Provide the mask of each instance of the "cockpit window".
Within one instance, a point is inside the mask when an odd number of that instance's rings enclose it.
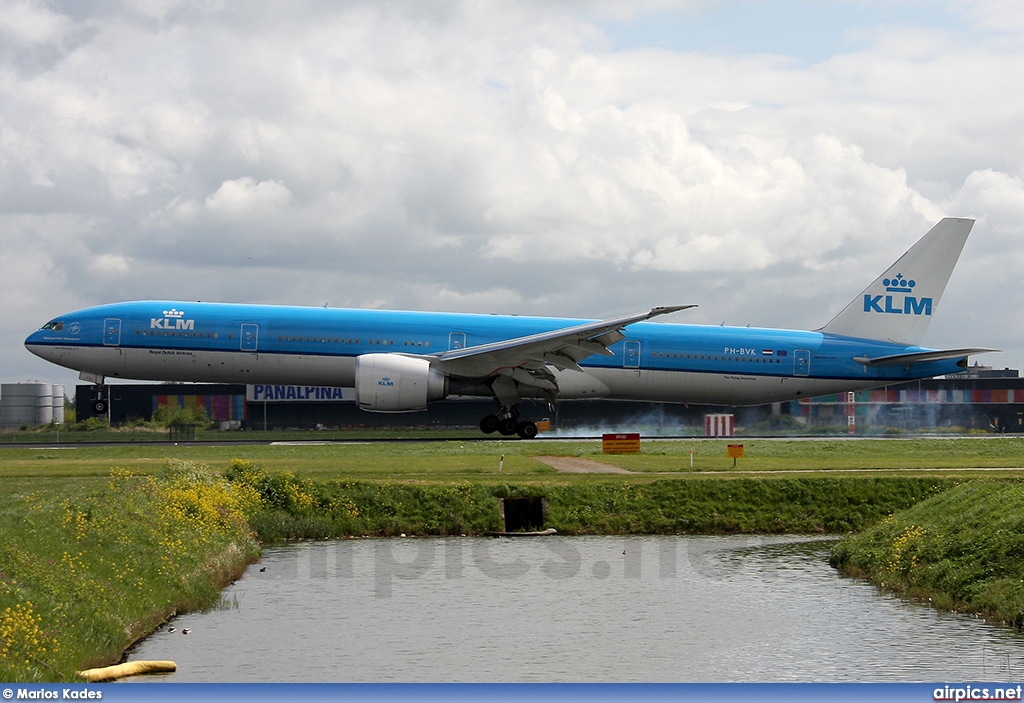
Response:
[[[61,321],[52,321],[43,325],[42,329],[45,329],[53,331],[62,331],[64,328],[64,323]]]

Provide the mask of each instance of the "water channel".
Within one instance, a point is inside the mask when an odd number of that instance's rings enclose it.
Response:
[[[179,670],[161,680],[183,682],[535,682],[793,682],[1020,681],[1024,676],[1024,637],[971,616],[946,613],[885,594],[865,582],[841,577],[826,564],[830,541],[796,537],[557,536],[529,538],[368,539],[302,543],[264,549],[264,557],[224,593],[220,608],[178,617],[131,651],[129,659],[172,659]]]

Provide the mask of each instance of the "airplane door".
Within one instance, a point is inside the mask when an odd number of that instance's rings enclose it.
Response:
[[[798,349],[794,351],[794,376],[808,376],[810,367],[810,352],[807,350],[802,350]]]
[[[641,341],[629,340],[624,342],[623,357],[623,366],[626,368],[640,368]]]
[[[121,319],[109,318],[104,320],[103,344],[106,346],[119,346],[120,342],[121,326]]]
[[[252,324],[249,323],[241,325],[241,350],[246,351],[253,352],[257,351],[258,339],[258,324]]]
[[[464,349],[467,343],[466,333],[462,332],[451,332],[449,336],[449,350]]]

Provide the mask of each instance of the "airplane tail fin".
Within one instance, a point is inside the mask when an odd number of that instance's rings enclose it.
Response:
[[[957,218],[944,218],[826,325],[820,331],[835,335],[888,341],[915,346],[920,343],[974,223],[973,219]]]

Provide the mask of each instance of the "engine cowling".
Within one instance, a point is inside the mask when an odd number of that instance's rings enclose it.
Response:
[[[425,359],[397,354],[367,354],[356,357],[355,367],[355,386],[357,405],[363,410],[374,412],[407,412],[425,410],[428,402],[445,398],[448,392],[447,377]]]

